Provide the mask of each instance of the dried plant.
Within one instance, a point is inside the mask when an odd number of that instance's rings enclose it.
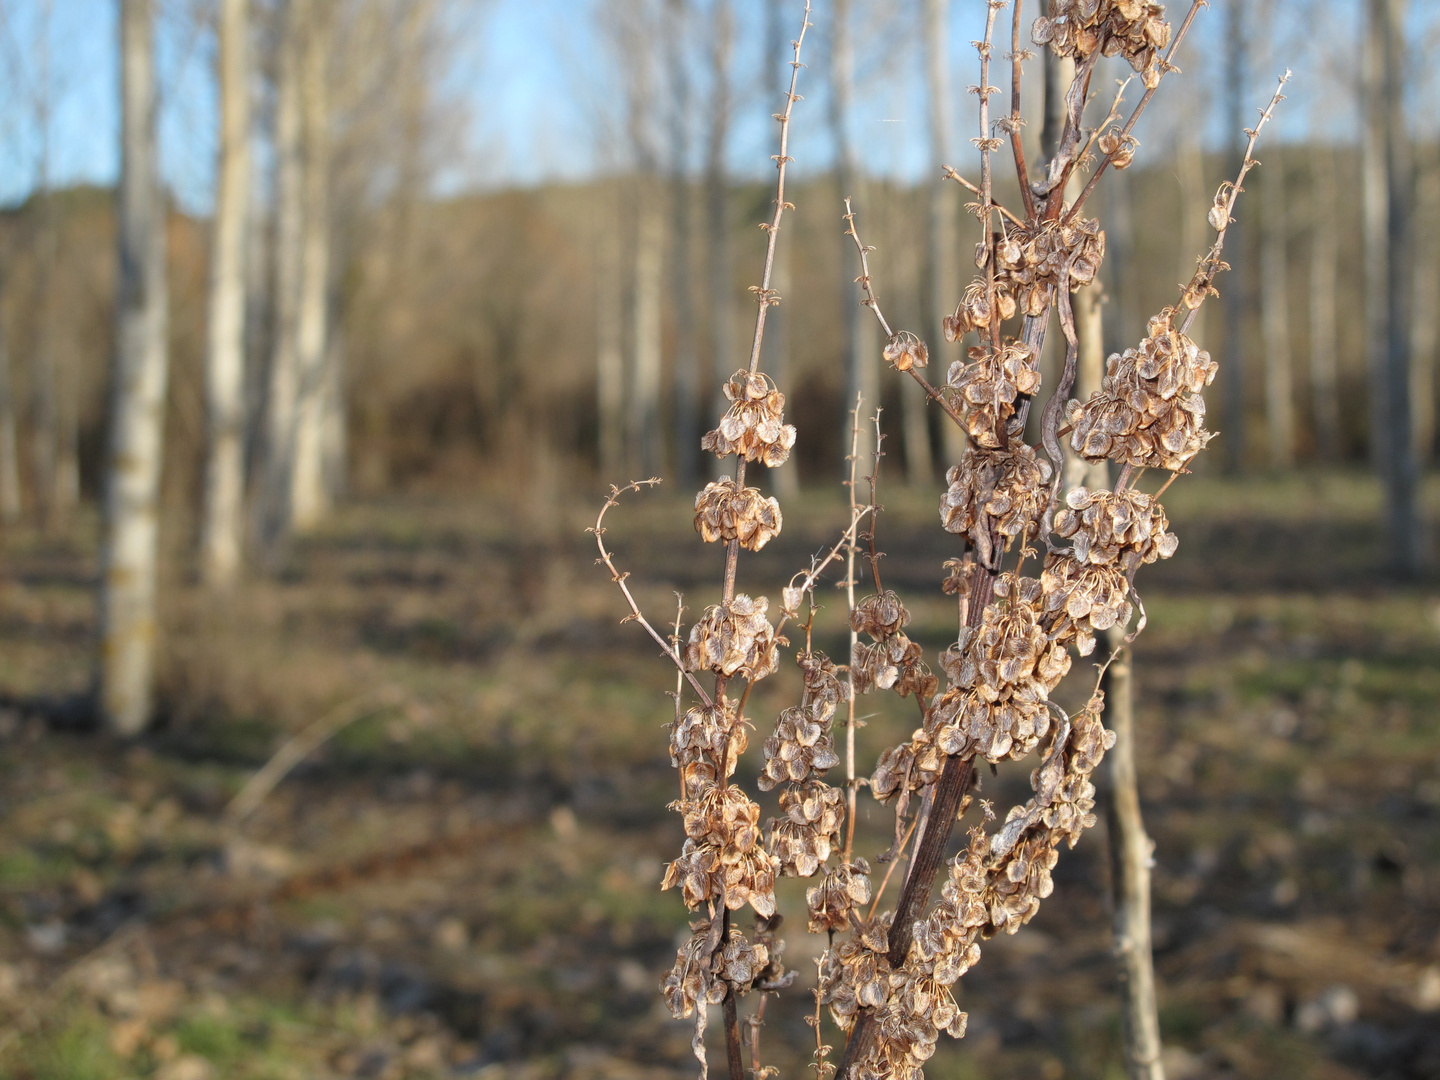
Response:
[[[1027,166],[1021,141],[1022,2],[1013,9],[1010,113],[992,121],[990,76],[995,25],[1005,0],[990,0],[979,56],[980,183],[946,172],[979,197],[968,206],[981,225],[978,272],[944,325],[948,341],[973,332],[979,340],[936,387],[925,378],[930,349],[916,335],[891,329],[880,308],[848,199],[844,218],[859,255],[860,285],[887,338],[882,359],[909,377],[970,437],[969,449],[949,473],[940,504],[941,527],[967,540],[969,553],[946,564],[942,590],[958,600],[957,639],[937,657],[942,685],[905,629],[911,617],[900,597],[882,586],[875,542],[875,479],[881,454],[878,412],[868,503],[856,499],[861,402],[853,411],[849,522],[836,544],[782,588],[780,605],[736,591],[739,551],[762,548],[783,527],[779,503],[745,484],[748,464],[781,465],[794,445],[795,429],[784,423],[784,394],[758,369],[767,310],[780,300],[769,283],[784,213],[788,135],[809,12],[793,47],[792,76],[780,122],[777,186],[750,360],[723,387],[731,406],[701,445],[723,458],[735,456],[734,474],[705,486],[695,501],[695,527],[704,540],[726,545],[720,598],[683,634],[680,614],[668,640],[645,619],[604,543],[604,516],[622,494],[657,481],[614,488],[593,528],[601,557],[631,609],[677,670],[676,714],[669,739],[686,839],[663,879],[697,916],[662,989],[673,1015],[695,1020],[694,1050],[705,1074],[706,1005],[722,1005],[731,1080],[745,1075],[737,999],[758,991],[762,1004],[749,1021],[751,1072],[763,1077],[758,1038],[765,995],[789,985],[773,885],[779,875],[817,879],[806,894],[809,930],[829,935],[815,991],[816,1073],[868,1079],[919,1077],[942,1031],[959,1038],[967,1025],[951,991],[995,933],[1015,933],[1051,894],[1058,852],[1095,823],[1093,773],[1116,737],[1103,726],[1104,698],[1097,679],[1083,708],[1070,716],[1051,698],[1077,656],[1089,656],[1101,635],[1135,635],[1145,624],[1134,581],[1140,566],[1174,554],[1178,543],[1158,498],[1209,440],[1202,394],[1217,366],[1185,333],[1225,265],[1220,255],[1259,132],[1282,97],[1278,88],[1253,131],[1239,175],[1218,190],[1209,218],[1217,237],[1174,303],[1152,318],[1141,344],[1110,358],[1103,386],[1085,401],[1071,400],[1079,350],[1071,294],[1094,283],[1106,249],[1100,223],[1081,214],[1105,171],[1129,166],[1137,149],[1134,126],[1165,75],[1204,0],[1196,0],[1173,34],[1160,5],[1142,0],[1056,0],[1031,30],[1034,42],[1076,62],[1057,151],[1040,171]],[[886,691],[917,700],[921,723],[908,740],[882,751],[867,786],[896,813],[895,844],[877,860],[889,866],[878,886],[854,848],[856,697]],[[779,789],[780,817],[763,822],[760,807],[734,778],[749,740],[746,707],[754,684],[777,669],[793,621],[804,691],[764,739],[760,791]],[[959,853],[945,860],[953,824],[972,804],[977,762],[1018,761],[1035,754],[1031,797],[998,819],[986,800]],[[825,569],[844,560],[851,639],[849,662],[839,665],[814,647],[815,586]],[[1120,93],[1098,128],[1083,123],[1098,60],[1123,55],[1142,80],[1146,93],[1122,123]],[[1042,408],[1039,446],[1023,441],[1028,414],[1041,399],[1040,353],[1051,321],[1057,319],[1066,344],[1064,367]],[[1123,467],[1112,489],[1062,488],[1066,437],[1074,455]],[[1018,213],[995,203],[991,159],[1005,144],[1008,136],[1024,202]],[[821,1029],[825,1010],[847,1039],[838,1065]],[[855,599],[861,542],[865,542],[875,592]],[[893,909],[883,907],[887,885],[911,848]],[[1172,474],[1153,494],[1137,486],[1151,469]],[[756,918],[748,936],[733,915],[748,904]],[[845,786],[826,780],[844,761]],[[697,703],[683,707],[687,683]],[[843,755],[835,728],[844,721]]]

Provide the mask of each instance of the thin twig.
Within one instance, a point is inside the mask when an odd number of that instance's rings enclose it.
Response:
[[[595,525],[585,530],[594,534],[600,555],[596,562],[603,563],[611,573],[613,581],[621,591],[631,612],[621,623],[634,621],[639,623],[660,646],[664,654],[685,677],[706,707],[712,707],[714,702],[692,673],[688,671],[679,655],[645,618],[626,583],[629,573],[619,572],[603,542],[604,533],[603,520],[609,509],[617,505],[620,495],[660,483],[660,479],[656,477],[640,481],[634,481],[622,487],[612,485],[610,494],[598,514]]]
[[[947,165],[944,169],[944,176],[956,182],[972,193],[977,195],[981,193],[978,187],[963,177],[956,169]],[[1026,222],[1001,204],[995,203],[995,208],[1002,216],[1017,226],[1024,227]]]
[[[376,705],[382,708],[395,704],[399,696],[393,688],[378,691],[370,691],[346,700],[318,718],[283,743],[261,769],[254,773],[227,805],[222,814],[224,820],[232,829],[243,823],[292,769],[307,757],[318,747],[351,723],[374,713]]]
[[[1245,130],[1248,138],[1240,169],[1234,181],[1227,187],[1222,185],[1211,211],[1213,225],[1218,218],[1217,239],[1202,260],[1194,278],[1185,291],[1185,296],[1194,297],[1195,301],[1180,329],[1182,333],[1188,332],[1205,298],[1212,292],[1212,282],[1219,272],[1229,267],[1220,258],[1237,199],[1243,190],[1243,181],[1253,167],[1258,163],[1252,155],[1261,131],[1272,117],[1274,110],[1285,97],[1281,92],[1292,75],[1288,68],[1278,79],[1276,89],[1254,128]],[[1223,217],[1218,212],[1223,206]]]
[[[846,570],[847,626],[849,630],[849,652],[845,669],[848,686],[846,724],[846,770],[847,820],[846,837],[842,863],[848,865],[852,860],[857,804],[857,791],[855,755],[856,697],[852,667],[858,641],[858,633],[854,626],[857,537],[852,530],[846,550]],[[847,483],[852,521],[858,521],[855,494],[857,473],[860,414],[863,404],[863,396],[857,393],[852,416],[848,479]]]
[[[806,0],[800,35],[792,42],[791,77],[784,110],[774,116],[780,127],[779,153],[773,157],[777,164],[777,184],[772,221],[761,225],[767,232],[767,246],[761,285],[753,291],[757,293],[758,308],[749,367],[752,373],[758,371],[768,308],[779,303],[781,299],[770,287],[776,247],[784,211],[794,206],[785,201],[786,166],[792,160],[788,155],[789,126],[793,105],[801,99],[796,93],[801,51],[806,32],[811,25],[809,18],[811,7],[810,0]]]
[[[859,254],[862,274],[856,280],[861,285],[866,297],[863,304],[871,309],[888,337],[893,340],[895,336],[881,310],[874,292],[868,265],[868,254],[872,249],[862,243],[855,225],[855,215],[851,207],[851,201],[847,196],[845,200],[847,228],[845,234],[851,237]],[[957,409],[912,365],[906,371],[922,388],[929,399],[935,401],[953,422],[965,430],[964,419]]]
[[[904,834],[899,845],[894,849],[894,855],[876,892],[870,909],[867,918],[874,918],[896,867],[900,862],[905,848],[914,834],[918,825],[922,819],[921,815],[917,814]],[[913,861],[908,865],[913,866]]]
[[[1021,107],[1022,62],[1033,54],[1020,48],[1023,0],[1013,0],[1011,52],[1010,57],[1012,73],[1011,82],[1011,111],[1007,122],[1017,176],[1027,217],[1033,219],[1036,211],[1033,194],[1030,184],[1021,131],[1024,122]]]

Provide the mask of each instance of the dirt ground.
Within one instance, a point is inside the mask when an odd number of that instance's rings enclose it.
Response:
[[[41,1080],[479,1076],[494,1080],[693,1077],[688,1025],[670,1020],[656,991],[686,917],[676,894],[657,891],[663,864],[680,847],[665,733],[674,678],[624,611],[585,534],[599,498],[543,507],[498,497],[352,505],[296,548],[280,575],[217,602],[177,577],[165,586],[160,725],[139,743],[121,746],[85,728],[93,622],[93,522],[62,538],[12,534],[0,548],[0,1076]],[[1440,579],[1400,587],[1380,573],[1379,491],[1359,475],[1318,474],[1278,481],[1186,480],[1168,498],[1180,552],[1139,578],[1150,622],[1137,644],[1143,806],[1156,844],[1156,955],[1170,1078],[1440,1078]],[[1060,860],[1054,894],[1020,934],[991,942],[961,985],[971,1033],[942,1047],[926,1072],[937,1080],[1120,1077],[1103,824]],[[719,555],[691,532],[685,501],[658,493],[633,498],[611,515],[609,539],[652,619],[673,620],[677,587],[693,614],[717,592]],[[880,525],[887,581],[914,603],[916,636],[933,652],[953,637],[952,609],[934,586],[955,542],[937,527],[932,497],[894,491]],[[762,1052],[787,1078],[805,1076],[811,1031],[801,1022],[822,942],[802,932],[799,888],[781,890],[796,986],[768,1006]],[[788,507],[783,537],[741,566],[742,589],[770,593],[838,532],[839,499],[815,493]],[[225,807],[285,739],[316,723],[336,730],[240,822]],[[867,700],[861,766],[914,725],[913,703]],[[798,674],[786,666],[752,698],[751,716],[763,727],[798,691]],[[890,812],[862,800],[861,853],[886,846]],[[1025,789],[1027,765],[985,780],[997,800]],[[826,611],[819,644],[838,653],[840,621]]]

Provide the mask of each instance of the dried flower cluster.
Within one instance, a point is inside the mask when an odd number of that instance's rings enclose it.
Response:
[[[732,404],[716,429],[706,433],[702,439],[702,448],[721,457],[737,454],[743,461],[758,461],[768,467],[777,467],[787,460],[796,438],[795,427],[783,423],[784,396],[764,374],[742,370],[737,372],[724,384],[723,393]]]
[[[1088,461],[1112,460],[1133,465],[1180,471],[1208,442],[1212,434],[1204,429],[1205,405],[1201,392],[1213,381],[1219,366],[1185,334],[1174,326],[1175,309],[1167,308],[1150,320],[1149,334],[1137,347],[1109,357],[1104,385],[1086,402],[1071,401],[1067,408],[1072,426],[1071,447]]]
[[[1037,365],[1039,352],[1021,341],[1011,340],[997,350],[985,345],[973,347],[968,352],[971,362],[967,364],[957,361],[950,366],[947,383],[962,405],[968,435],[979,447],[993,449],[1006,445],[1012,435],[1018,438],[1020,432],[1011,430],[1020,399],[1038,393],[1041,381]]]
[[[1037,181],[1015,147],[1025,218],[995,204],[989,158],[1002,143],[989,122],[989,70],[998,0],[991,0],[980,57],[982,183],[972,206],[981,223],[980,271],[945,324],[947,341],[978,331],[980,338],[937,391],[920,374],[930,360],[925,342],[886,323],[871,287],[866,252],[848,212],[867,302],[886,332],[885,362],[920,383],[970,435],[970,448],[948,471],[939,509],[942,527],[968,544],[968,555],[946,561],[942,590],[957,600],[957,638],[937,658],[945,683],[928,667],[905,603],[881,584],[872,519],[862,538],[857,507],[842,543],[783,589],[778,623],[771,625],[768,599],[735,592],[737,555],[764,547],[782,528],[779,504],[745,483],[746,463],[781,464],[795,443],[780,391],[758,368],[765,309],[776,300],[764,279],[751,366],[725,384],[729,408],[701,446],[735,461],[734,474],[707,484],[695,499],[695,527],[705,541],[726,544],[723,596],[668,646],[643,617],[601,542],[601,554],[637,618],[669,654],[700,702],[677,710],[670,736],[670,757],[680,772],[685,845],[663,876],[697,916],[662,990],[674,1016],[696,1018],[695,1049],[703,1064],[704,1003],[724,1003],[729,1047],[739,1046],[735,1000],[748,991],[772,992],[785,982],[774,932],[777,876],[817,878],[805,892],[809,930],[830,934],[815,992],[816,1072],[849,1080],[919,1080],[942,1031],[959,1038],[967,1026],[952,989],[996,932],[1016,933],[1051,893],[1058,852],[1095,824],[1093,773],[1116,737],[1103,726],[1101,689],[1072,717],[1053,699],[1060,682],[1106,631],[1127,631],[1139,604],[1133,579],[1141,566],[1173,555],[1178,543],[1157,496],[1135,486],[1146,467],[1180,473],[1207,441],[1202,394],[1217,368],[1184,332],[1223,264],[1219,256],[1242,175],[1222,189],[1210,217],[1219,234],[1176,307],[1159,312],[1139,346],[1110,357],[1101,388],[1068,403],[1080,348],[1071,293],[1092,285],[1105,253],[1105,233],[1081,212],[1093,182],[1076,198],[1071,180],[1093,135],[1106,156],[1099,169],[1129,165],[1137,144],[1130,132],[1149,94],[1126,122],[1095,135],[1081,126],[1095,58],[1121,54],[1152,88],[1170,70],[1175,46],[1204,0],[1195,0],[1175,44],[1160,5],[1143,0],[1052,0],[1049,16],[1034,23],[1034,41],[1084,65],[1067,103],[1057,154]],[[853,847],[855,695],[889,690],[918,702],[921,721],[907,740],[882,750],[868,782],[872,796],[895,809],[895,842],[878,860],[891,865],[878,885]],[[759,791],[777,791],[778,814],[761,825],[762,809],[732,778],[749,741],[744,710],[752,683],[774,672],[789,620],[803,631],[801,701],[781,710],[764,742]],[[990,805],[944,873],[939,899],[925,908],[955,820],[976,802],[970,792],[984,763],[1017,762],[1032,754],[1031,797],[997,822]],[[843,547],[848,551],[850,662],[838,666],[812,645],[818,575]],[[1066,365],[1040,418],[1040,447],[1023,439],[1042,387],[1037,363],[1049,325],[1057,319],[1066,339]],[[1115,485],[1061,489],[1063,423],[1082,459],[1126,466]],[[824,1009],[848,1036],[838,1074],[819,1030]],[[874,594],[854,600],[856,548],[868,539]],[[784,139],[774,220],[768,228],[768,267],[784,202]],[[730,919],[748,903],[761,921],[749,938]],[[892,875],[903,884],[892,907],[884,896]],[[845,784],[825,779],[844,760]],[[747,1066],[732,1056],[731,1076]]]
[[[740,593],[728,602],[708,607],[701,619],[692,627],[684,654],[684,662],[691,671],[708,670],[725,677],[740,676],[754,682],[775,671],[778,647],[782,641],[767,618],[768,598],[755,599]]]
[[[1031,32],[1036,44],[1049,45],[1059,56],[1084,60],[1097,51],[1106,56],[1122,55],[1141,76],[1147,89],[1157,87],[1161,76],[1161,53],[1170,42],[1171,27],[1164,19],[1163,5],[1145,0],[1052,0],[1049,17],[1037,18]]]
[[[778,502],[774,497],[764,497],[755,487],[738,487],[733,478],[724,477],[707,485],[697,496],[695,502],[695,528],[706,542],[737,540],[745,550],[758,551],[781,531],[782,517]]]
[[[865,694],[877,689],[884,690],[893,689],[902,696],[928,697],[934,691],[937,681],[921,658],[923,649],[902,632],[912,617],[892,590],[863,599],[850,614],[851,629],[872,637],[872,644],[857,643],[851,659],[850,672],[855,694]]]
[[[1023,545],[1034,541],[1051,497],[1052,465],[1027,444],[1017,441],[1002,451],[976,447],[946,473],[949,487],[939,503],[942,526],[949,532],[968,536],[981,566],[997,571],[1001,558],[1018,537]]]

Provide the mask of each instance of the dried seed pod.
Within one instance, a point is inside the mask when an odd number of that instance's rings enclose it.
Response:
[[[717,705],[708,707],[695,706],[688,710],[671,725],[670,749],[672,764],[681,768],[702,763],[713,766],[709,778],[714,779],[714,768],[724,761],[727,776],[733,773],[740,757],[749,745],[745,725],[738,723],[734,703],[723,697]]]
[[[751,487],[739,488],[733,478],[724,477],[706,485],[697,495],[695,503],[695,528],[706,542],[738,540],[742,548],[757,552],[781,531],[782,517],[776,498],[763,496],[758,489]]]
[[[816,774],[822,774],[840,763],[833,746],[828,720],[817,719],[814,709],[802,706],[784,710],[777,721],[774,733],[764,741],[765,767],[758,781],[759,789],[767,791],[784,782],[798,783]]]
[[[709,607],[691,629],[683,660],[690,671],[708,670],[727,677],[740,675],[753,682],[775,671],[778,647],[785,639],[776,635],[766,616],[769,601],[763,597],[754,599],[739,593],[729,603]]]
[[[1025,442],[1015,440],[1004,450],[974,447],[947,474],[948,489],[941,498],[940,515],[945,530],[966,536],[974,546],[979,563],[990,570],[998,569],[1002,553],[1009,550],[1018,537],[1024,545],[1036,539],[1050,495],[1051,463]]]
[[[1127,575],[1132,575],[1139,565],[1170,557],[1179,545],[1175,534],[1167,532],[1168,522],[1162,506],[1149,494],[1132,489],[1117,493],[1109,490],[1091,490],[1081,487],[1068,492],[1065,504],[1054,516],[1054,531],[1061,537],[1074,539],[1072,553],[1079,562],[1099,565],[1118,564]]]
[[[851,912],[871,902],[872,896],[869,865],[862,857],[828,871],[821,883],[807,890],[806,895],[810,933],[844,930],[850,924]]]
[[[1175,308],[1167,308],[1149,321],[1149,334],[1138,347],[1109,357],[1103,386],[1086,402],[1070,401],[1066,409],[1072,428],[1071,447],[1089,461],[1113,460],[1131,465],[1181,470],[1212,436],[1204,429],[1205,405],[1201,392],[1214,378],[1219,366],[1173,325]]]
[[[767,375],[740,370],[723,387],[725,395],[732,404],[717,428],[702,437],[702,448],[721,457],[737,454],[747,461],[759,461],[771,468],[784,463],[795,441],[795,427],[783,423],[784,395],[776,389]]]
[[[911,621],[911,616],[898,596],[890,589],[879,594],[868,596],[859,601],[850,614],[850,625],[853,630],[869,634],[876,641],[887,640],[900,632]]]
[[[821,975],[821,1004],[828,1008],[835,1023],[844,1031],[851,1031],[860,1007],[876,1008],[885,1003],[889,995],[890,964],[886,956],[891,912],[877,918],[856,921],[854,931],[827,952]]]
[[[661,890],[680,885],[683,899],[692,910],[717,898],[733,911],[748,903],[765,918],[775,914],[774,883],[779,863],[763,849],[758,807],[737,787],[712,785],[697,796],[671,805],[682,813],[687,838],[680,857],[667,866]]]
[[[1163,5],[1145,0],[1052,0],[1048,16],[1037,19],[1032,27],[1032,39],[1036,44],[1049,46],[1058,56],[1083,60],[1098,49],[1104,56],[1122,55],[1140,75],[1147,90],[1158,85],[1163,65],[1163,52],[1170,42],[1171,26],[1164,19]]]
[[[928,365],[928,349],[924,343],[908,332],[903,332],[890,339],[883,351],[883,359],[898,371],[907,371],[913,368],[920,369]]]
[[[1015,413],[1017,398],[1022,395],[1033,395],[1040,388],[1040,377],[1036,363],[1036,352],[1028,345],[1019,341],[1009,341],[996,352],[983,345],[968,350],[972,363],[955,362],[949,370],[948,385],[959,399],[968,432],[977,445],[996,449],[1002,445],[1004,426]]]
[[[843,791],[817,780],[812,780],[802,785],[792,785],[783,792],[780,799],[780,807],[787,815],[785,819],[771,821],[768,849],[779,861],[781,872],[787,876],[810,877],[828,860],[832,849],[838,845],[845,812]]]
[[[1069,554],[1055,554],[1048,557],[1041,578],[1043,597],[1043,622],[1051,639],[1061,644],[1074,642],[1081,656],[1089,655],[1095,647],[1095,634],[1116,626],[1126,626],[1134,609],[1129,599],[1130,585],[1124,571],[1117,564],[1099,565],[1084,563]]]

